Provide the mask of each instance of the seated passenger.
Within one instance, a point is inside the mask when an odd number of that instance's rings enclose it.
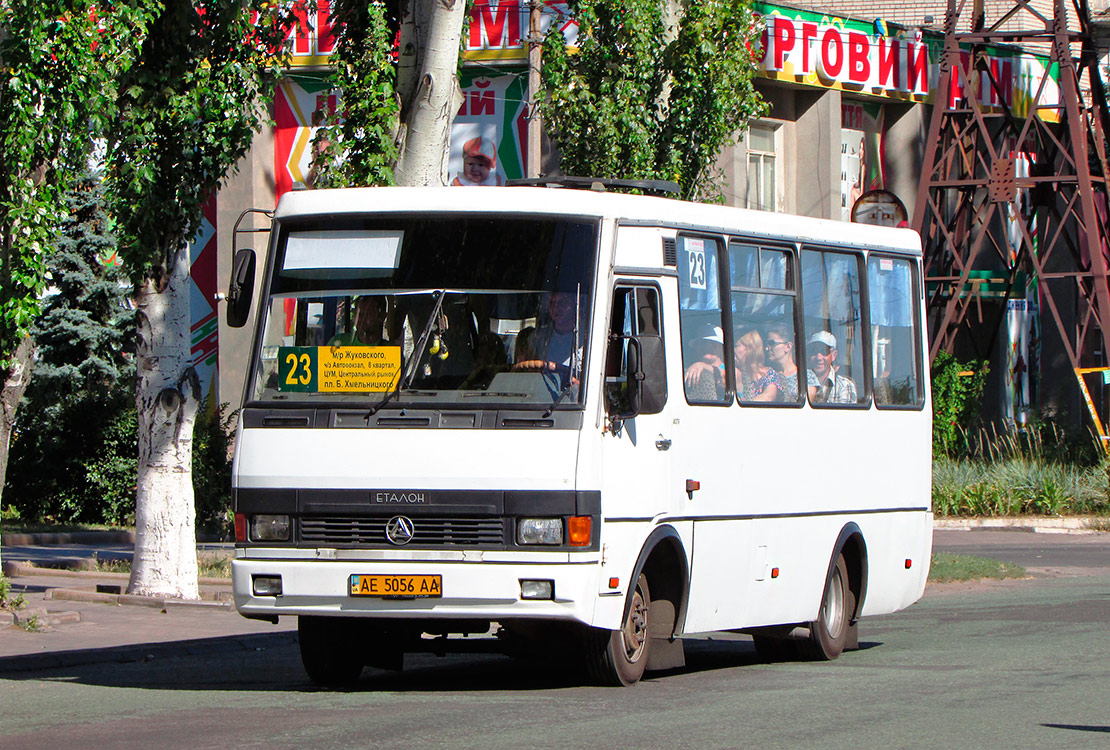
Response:
[[[838,352],[836,338],[828,331],[822,330],[814,333],[809,337],[807,344],[807,352],[810,368],[807,372],[807,385],[811,402],[816,403],[830,403],[853,404],[858,402],[856,386],[850,378],[840,375],[836,362]]]
[[[384,326],[386,319],[386,305],[384,296],[363,295],[354,302],[352,328],[346,333],[338,334],[329,341],[329,346],[379,346],[388,344],[384,332]]]
[[[758,331],[754,328],[738,331],[734,346],[738,399],[742,402],[772,402],[780,400],[782,377],[778,372],[764,364],[765,360],[763,341]]]
[[[692,355],[698,358],[685,370],[684,377],[687,398],[692,401],[720,401],[725,393],[724,364],[722,357],[723,351],[723,330],[719,327],[710,327],[704,336],[690,344],[689,349]]]
[[[782,392],[782,400],[791,403],[797,403],[799,394],[798,377],[799,371],[794,358],[793,349],[794,345],[793,326],[783,323],[775,323],[768,327],[764,343],[765,357],[769,365],[781,375],[779,386]]]

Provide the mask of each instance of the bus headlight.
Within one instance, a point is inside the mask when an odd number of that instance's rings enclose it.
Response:
[[[252,541],[286,541],[290,539],[290,517],[285,515],[257,514],[252,517],[250,537]]]
[[[561,545],[563,541],[563,523],[561,518],[527,519],[529,518],[519,519],[517,526],[517,543],[521,545]]]

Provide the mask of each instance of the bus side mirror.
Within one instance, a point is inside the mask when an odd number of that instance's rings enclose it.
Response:
[[[665,363],[662,338],[657,336],[636,336],[628,338],[628,346],[626,379],[630,413],[621,416],[626,419],[642,414],[655,414],[661,412],[666,401]]]
[[[226,320],[228,325],[235,328],[243,327],[246,323],[249,315],[253,293],[256,259],[254,251],[249,249],[242,249],[235,253],[227,298]]]
[[[663,340],[659,335],[636,336],[640,351],[639,355],[640,379],[639,414],[656,414],[661,412],[666,402],[667,392]]]

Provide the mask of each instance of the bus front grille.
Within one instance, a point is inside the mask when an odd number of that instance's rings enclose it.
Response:
[[[442,547],[501,546],[505,544],[504,520],[499,517],[479,517],[433,518],[417,517],[412,519],[413,531],[411,540],[402,546],[418,547],[435,546]],[[345,546],[374,546],[393,547],[398,546],[387,538],[386,528],[389,518],[381,517],[302,517],[300,521],[300,538],[302,543],[314,545]]]

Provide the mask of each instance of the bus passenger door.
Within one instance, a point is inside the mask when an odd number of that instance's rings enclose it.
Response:
[[[600,458],[605,524],[606,531],[602,541],[608,548],[603,555],[607,563],[603,583],[612,577],[624,578],[631,573],[609,565],[624,565],[635,558],[645,535],[645,526],[660,514],[672,512],[668,490],[671,483],[672,418],[669,412],[663,345],[662,294],[659,287],[651,283],[619,282],[614,289],[605,367],[605,402],[607,423]]]

